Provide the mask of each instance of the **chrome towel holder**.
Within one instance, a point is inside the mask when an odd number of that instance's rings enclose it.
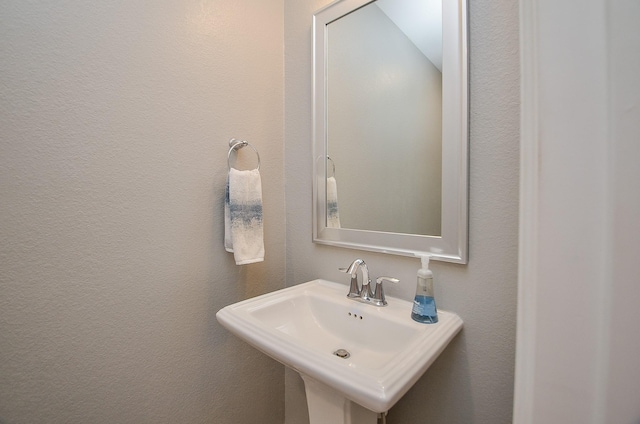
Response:
[[[260,156],[256,148],[247,141],[245,140],[238,140],[234,138],[230,138],[229,143],[230,149],[229,149],[227,157],[228,168],[230,171],[231,167],[230,161],[232,152],[236,151],[244,147],[249,146],[256,154],[258,162],[256,170],[260,170],[261,161],[260,160]]]

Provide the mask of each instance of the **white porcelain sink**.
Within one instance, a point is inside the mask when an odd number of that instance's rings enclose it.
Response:
[[[323,280],[315,280],[237,303],[223,308],[217,314],[218,321],[234,334],[269,356],[315,381],[325,385],[352,401],[378,413],[387,411],[406,393],[445,348],[462,327],[462,320],[454,313],[438,310],[438,324],[420,324],[410,318],[413,303],[387,296],[388,306],[378,307],[353,301],[346,297],[348,286]],[[349,358],[341,358],[333,353],[342,348],[350,353]]]

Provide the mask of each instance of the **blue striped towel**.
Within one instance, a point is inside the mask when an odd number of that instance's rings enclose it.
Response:
[[[326,192],[327,200],[327,227],[332,228],[341,228],[338,207],[337,184],[335,177],[331,177],[327,178]]]
[[[258,170],[238,170],[232,167],[228,174],[225,199],[225,249],[229,252],[233,252],[236,264],[241,265],[264,261],[263,221],[262,206],[261,178]]]

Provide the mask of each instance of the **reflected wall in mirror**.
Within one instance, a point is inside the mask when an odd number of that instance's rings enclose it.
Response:
[[[466,4],[464,0],[338,0],[314,14],[314,202],[314,242],[403,255],[430,253],[436,259],[461,263],[467,262],[467,119]]]
[[[342,228],[440,236],[441,232],[442,95],[441,0],[378,0],[327,24],[326,68],[327,102],[327,147],[332,173],[335,166],[335,183],[340,189],[339,217]]]

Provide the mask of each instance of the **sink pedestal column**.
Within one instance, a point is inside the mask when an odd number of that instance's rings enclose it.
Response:
[[[351,401],[333,389],[305,375],[301,374],[304,382],[307,401],[309,412],[310,424],[324,424],[328,423],[337,424],[377,424],[379,414],[367,409],[360,405]]]

